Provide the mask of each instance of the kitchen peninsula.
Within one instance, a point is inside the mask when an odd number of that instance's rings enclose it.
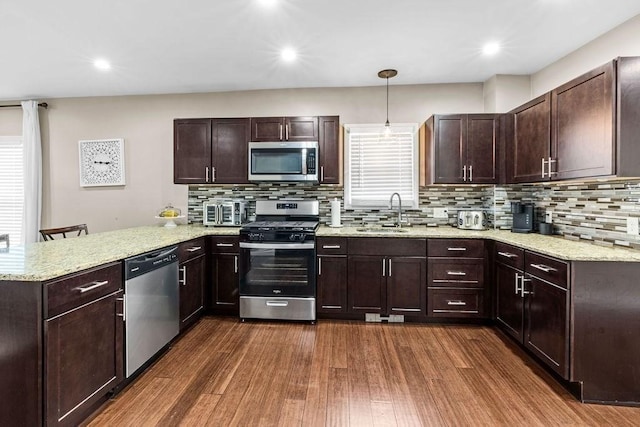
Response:
[[[549,272],[527,273],[527,266],[518,271],[534,284],[543,282],[566,297],[562,327],[567,327],[561,352],[568,355],[561,368],[554,369],[554,361],[544,360],[525,338],[520,344],[550,368],[581,400],[635,404],[640,403],[640,394],[637,362],[640,358],[640,326],[636,308],[640,295],[637,278],[640,274],[640,251],[610,248],[535,234],[517,234],[499,230],[469,231],[448,227],[416,226],[392,233],[378,230],[364,230],[353,227],[337,228],[321,227],[317,233],[317,239],[343,239],[347,244],[345,255],[349,258],[350,242],[363,239],[390,239],[402,245],[408,239],[424,240],[426,249],[422,256],[431,260],[431,250],[449,242],[480,242],[485,246],[484,259],[488,303],[487,321],[495,320],[496,289],[499,253],[522,251],[525,260],[537,260],[535,264]],[[101,273],[112,278],[113,284],[104,300],[110,315],[103,324],[97,319],[75,333],[80,335],[105,333],[113,339],[121,339],[122,318],[116,315],[122,310],[116,297],[122,295],[122,259],[149,251],[198,239],[210,239],[237,235],[238,228],[209,228],[193,225],[182,225],[172,229],[161,227],[139,227],[14,248],[0,254],[0,338],[4,348],[0,368],[0,375],[3,379],[0,420],[4,424],[20,420],[29,425],[54,424],[47,420],[58,419],[61,426],[70,420],[50,408],[68,407],[69,402],[51,401],[57,396],[45,392],[52,381],[59,385],[65,375],[77,375],[81,368],[56,364],[55,345],[68,342],[74,337],[64,337],[64,327],[53,323],[67,307],[55,297],[62,287],[84,285],[79,278],[84,276],[96,281]],[[117,385],[122,344],[115,344],[113,357],[105,361],[115,372],[85,411],[74,415],[80,421],[100,404]],[[206,272],[204,286],[211,287],[211,274]],[[448,320],[426,317],[427,322],[440,322]],[[553,268],[566,269],[563,273],[554,275]]]

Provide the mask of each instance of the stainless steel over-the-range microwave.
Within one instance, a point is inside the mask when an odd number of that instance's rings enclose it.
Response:
[[[282,141],[280,142],[249,142],[248,165],[248,181],[318,182],[318,141]]]

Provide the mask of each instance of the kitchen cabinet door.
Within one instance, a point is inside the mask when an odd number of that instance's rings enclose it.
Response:
[[[212,155],[211,153],[212,160],[210,182],[224,184],[237,184],[248,183],[248,143],[250,136],[250,120],[247,118],[237,118],[233,119],[212,119],[211,123]]]
[[[292,141],[318,141],[318,117],[312,116],[305,117],[284,117],[285,129],[285,140]]]
[[[467,138],[467,119],[466,115],[436,115],[433,122],[434,166],[435,174],[434,183],[460,183],[464,182],[463,169],[465,165],[465,146]]]
[[[614,62],[610,62],[557,88],[551,92],[552,108],[552,145],[551,152],[552,162],[550,166],[553,179],[564,179],[610,175],[614,174],[615,148],[614,127],[615,73]]]
[[[212,268],[213,282],[211,307],[214,312],[225,314],[237,314],[239,311],[239,292],[238,261],[238,254],[226,253],[223,253],[214,255]]]
[[[496,319],[499,325],[509,334],[521,343],[523,340],[523,319],[524,313],[523,298],[517,290],[520,282],[518,278],[523,273],[501,263],[496,263],[495,267],[496,305]]]
[[[259,117],[251,119],[251,141],[258,142],[289,141],[318,141],[318,118],[313,116],[307,117]]]
[[[569,329],[568,316],[568,291],[560,287],[537,278],[528,274],[524,284],[526,300],[526,313],[525,346],[535,354],[553,370],[564,378],[568,380],[568,351],[569,347],[568,334]]]
[[[478,115],[468,115],[467,128],[466,157],[465,165],[467,165],[466,176],[467,182],[476,183],[497,183],[499,174],[499,167],[497,163],[499,134],[499,115],[479,114]]]
[[[348,258],[348,304],[350,313],[373,313],[384,314],[386,309],[386,278],[383,272],[383,268],[386,268],[386,259],[381,256],[351,255]]]
[[[251,141],[258,142],[268,142],[284,140],[284,117],[253,117],[251,120]]]
[[[205,265],[206,257],[202,255],[180,264],[180,329],[182,330],[195,322],[204,309],[204,295],[203,297],[205,278]]]
[[[123,379],[123,319],[116,314],[117,298],[122,298],[122,291],[106,296],[50,319],[45,322],[45,416],[47,425],[73,426],[78,424],[88,416],[93,406]]]
[[[194,184],[206,182],[210,171],[211,163],[211,119],[176,119],[174,122],[174,183],[179,184]]]
[[[341,160],[341,149],[339,139],[339,130],[340,128],[338,116],[323,116],[318,118],[319,126],[319,160],[320,176],[319,180],[320,184],[340,184]]]
[[[548,160],[550,156],[551,124],[551,94],[545,94],[511,111],[508,116],[507,159],[507,182],[511,183],[526,182],[537,182],[549,179],[548,175],[542,176],[543,169],[542,160]],[[545,172],[549,168],[545,166]]]
[[[415,315],[426,316],[426,272],[427,268],[426,257],[422,258],[402,257],[390,257],[387,261],[387,289],[387,314],[410,315]]]
[[[318,313],[347,313],[347,256],[318,256],[317,295],[317,309]]]

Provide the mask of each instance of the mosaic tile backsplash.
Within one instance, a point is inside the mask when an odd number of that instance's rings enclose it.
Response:
[[[626,234],[626,217],[640,218],[640,181],[578,182],[499,186],[432,186],[421,189],[419,195],[419,209],[403,209],[403,220],[414,225],[455,225],[458,209],[482,209],[487,212],[491,228],[511,229],[510,202],[517,201],[536,204],[537,222],[544,221],[545,211],[551,212],[555,233],[570,239],[587,241],[604,246],[620,246],[640,249],[640,237]],[[191,223],[202,223],[202,203],[207,200],[219,198],[235,198],[248,200],[250,218],[255,213],[254,200],[288,198],[306,198],[317,199],[320,203],[321,223],[328,224],[330,220],[330,200],[336,198],[343,200],[343,186],[278,183],[234,186],[189,185],[188,206],[188,218]],[[343,225],[372,225],[395,222],[398,209],[346,209],[342,206],[342,221]],[[447,208],[448,219],[433,218],[434,208]]]

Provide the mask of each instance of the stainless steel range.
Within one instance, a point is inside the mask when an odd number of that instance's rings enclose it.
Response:
[[[243,226],[240,231],[239,289],[240,293],[240,319],[250,318],[316,321],[315,301],[316,291],[315,234],[318,225],[319,213],[318,200],[287,200],[256,201],[256,221]]]

